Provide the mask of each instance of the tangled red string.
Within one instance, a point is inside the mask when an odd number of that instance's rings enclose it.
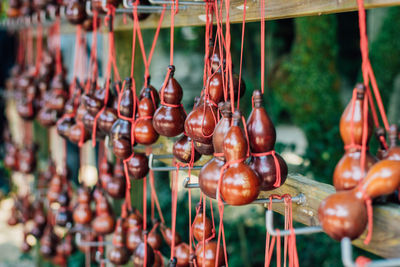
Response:
[[[355,262],[357,267],[364,267],[368,266],[368,265],[371,261],[372,260],[368,258],[363,256],[359,256],[359,258],[358,256]]]
[[[273,186],[276,188],[281,186],[281,171],[278,158],[277,159],[275,150],[271,150],[271,151],[260,153],[251,153],[251,156],[256,157],[260,157],[265,156],[272,155],[274,161],[276,173],[276,180]]]

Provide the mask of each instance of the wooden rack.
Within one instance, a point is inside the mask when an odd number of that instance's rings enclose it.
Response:
[[[265,19],[272,20],[305,16],[311,16],[352,11],[358,10],[356,0],[269,0],[265,2]],[[179,27],[188,26],[196,26],[205,25],[206,20],[205,7],[196,5],[198,6],[192,6],[180,11],[175,17],[175,26]],[[247,0],[246,22],[260,21],[260,0]],[[230,19],[231,23],[237,23],[242,22],[243,16],[243,0],[231,0]],[[365,6],[367,9],[372,8],[384,7],[400,5],[400,0],[365,0]],[[156,28],[159,18],[159,14],[153,14],[140,23],[142,28]],[[118,16],[115,22],[115,30],[122,30],[132,29],[132,21],[125,25],[123,22],[122,16]],[[170,27],[170,12],[167,10],[161,27]],[[225,17],[225,10],[222,16]]]

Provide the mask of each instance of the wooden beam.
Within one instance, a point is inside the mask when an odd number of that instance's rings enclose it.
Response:
[[[386,258],[394,258],[399,256],[400,248],[400,227],[396,224],[400,219],[400,210],[397,204],[388,204],[384,205],[374,205],[373,221],[373,235],[370,243],[367,247],[363,242],[366,236],[366,230],[361,237],[353,242],[354,245],[370,252]],[[302,205],[293,205],[293,219],[298,222],[311,226],[319,225],[318,216],[318,208],[322,200],[336,191],[333,186],[315,181],[298,174],[290,174],[285,184],[281,187],[273,191],[260,193],[260,197],[267,197],[271,194],[288,194],[295,196],[301,193],[306,196],[306,202]],[[273,204],[273,210],[278,212],[284,215],[284,204]]]
[[[265,16],[267,20],[273,20],[287,18],[306,16],[314,16],[326,14],[353,11],[357,10],[357,5],[356,0],[269,0],[265,2]],[[205,6],[200,5],[196,6],[188,6],[179,12],[175,17],[175,27],[190,26],[196,26],[205,25],[206,14],[205,13]],[[260,0],[248,0],[246,12],[246,21],[260,21]],[[237,23],[242,22],[243,16],[243,0],[231,0],[230,19],[231,23]],[[400,0],[365,0],[365,5],[366,9],[373,8],[400,5]],[[153,14],[140,23],[142,28],[156,28],[159,18],[159,14]],[[132,21],[128,19],[129,23],[125,25],[121,16],[117,16],[115,23],[115,30],[123,30],[132,29]],[[170,11],[167,10],[161,27],[170,27]],[[223,18],[225,18],[225,9],[223,13]]]
[[[289,174],[285,184],[276,190],[261,192],[258,198],[267,198],[272,194],[277,194],[281,195],[286,194],[293,196],[304,194],[306,199],[305,203],[301,205],[293,204],[293,220],[309,226],[314,226],[319,225],[318,214],[318,209],[320,204],[326,197],[335,192],[334,186],[310,179],[299,174]],[[374,205],[373,221],[373,234],[371,242],[367,247],[363,242],[366,236],[366,230],[361,237],[353,242],[354,245],[377,255],[387,258],[394,258],[399,256],[400,248],[400,228],[397,224],[400,220],[400,210],[398,205],[390,204],[384,205]],[[153,150],[154,154],[172,154],[172,141],[162,136],[156,146],[158,148]],[[272,206],[273,210],[284,215],[284,204],[274,203]],[[195,165],[202,165],[210,159],[209,157],[203,157]],[[171,166],[171,160],[163,160],[161,160]],[[283,226],[275,225],[278,228],[283,228]],[[194,177],[198,172],[193,173]],[[193,177],[195,182],[197,178]]]

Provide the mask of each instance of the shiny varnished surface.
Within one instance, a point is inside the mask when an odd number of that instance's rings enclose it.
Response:
[[[252,152],[257,153],[267,152],[273,150],[275,145],[276,137],[276,133],[275,128],[269,116],[263,106],[262,107],[263,101],[261,91],[255,90],[253,94],[254,107],[247,121],[247,128],[251,150]]]
[[[195,141],[194,143],[194,147],[196,151],[202,155],[212,155],[214,152],[214,148],[212,143],[203,143]]]
[[[188,267],[189,265],[190,253],[189,249],[189,245],[186,243],[181,243],[175,247],[175,257],[177,258],[177,262],[176,266],[179,267]]]
[[[274,185],[277,178],[277,174],[275,161],[273,155],[268,155],[266,156],[256,157],[252,157],[249,165],[258,175],[261,180],[261,185],[260,190],[266,191],[275,189]],[[281,182],[278,187],[285,183],[287,176],[288,172],[288,168],[286,163],[280,155],[276,153],[275,155],[278,161],[278,167],[280,171],[280,176]]]
[[[226,163],[223,157],[214,157],[204,165],[201,170],[199,176],[199,184],[201,191],[209,197],[215,199],[216,197],[216,192],[219,179],[222,166]]]
[[[344,145],[351,145],[353,140],[355,145],[362,145],[363,126],[364,118],[364,110],[363,106],[365,91],[364,87],[361,83],[356,85],[357,95],[356,99],[354,102],[354,108],[351,100],[345,109],[341,117],[340,122],[340,132]],[[368,141],[372,134],[373,129],[373,125],[372,120],[370,115],[368,115]]]
[[[218,120],[218,115],[216,107],[211,104],[208,100],[207,100],[202,103],[194,108],[188,115],[185,121],[185,133],[195,141],[202,143],[211,143],[214,130]]]
[[[212,234],[212,221],[207,216],[203,216],[203,211],[204,210],[200,209],[193,222],[192,227],[193,235],[195,239],[199,242],[203,240],[203,236],[206,239],[210,237]]]
[[[364,179],[357,188],[358,191],[362,192],[371,198],[375,198],[382,195],[390,194],[397,190],[400,185],[400,162],[393,160],[382,160],[372,166]]]
[[[189,163],[191,159],[192,155],[192,151],[194,154],[194,162],[198,160],[201,156],[194,148],[194,144],[192,147],[192,142],[191,138],[185,135],[183,135],[174,143],[173,148],[173,154],[175,158],[184,163]]]
[[[196,256],[197,266],[214,267],[216,262],[217,260],[217,265],[219,267],[219,266],[223,266],[225,262],[224,258],[223,249],[224,248],[220,247],[218,256],[218,260],[215,259],[217,259],[217,242],[213,241],[208,241],[205,245],[204,247],[202,243],[200,243],[195,252]]]
[[[150,145],[156,142],[159,136],[159,135],[156,131],[153,126],[152,119],[149,117],[152,117],[155,111],[154,105],[150,95],[150,90],[152,89],[147,88],[143,97],[139,103],[138,112],[139,116],[136,122],[134,133],[135,141],[140,144]]]
[[[141,179],[145,177],[149,171],[148,163],[148,159],[146,155],[142,153],[137,153],[135,152],[133,157],[127,162],[128,170],[133,179]]]
[[[358,238],[364,232],[367,222],[367,210],[363,200],[356,197],[353,191],[341,191],[330,196],[323,200],[318,210],[318,216],[322,227],[329,236],[336,240],[340,240],[344,237],[348,237],[352,239]]]
[[[156,111],[153,118],[153,125],[155,130],[161,135],[169,137],[173,137],[178,135],[184,131],[184,124],[186,117],[183,107],[172,107],[161,105]]]
[[[221,189],[222,198],[230,205],[244,205],[249,203],[256,199],[260,190],[260,180],[257,174],[247,165],[242,161],[237,163],[231,164],[223,175]],[[241,116],[240,112],[236,111],[233,116],[232,121],[233,119],[232,125],[225,137],[224,146],[224,152],[227,162],[241,160],[245,159],[246,157],[248,147],[246,139],[242,130],[239,126],[241,120]]]
[[[367,151],[366,157],[365,172],[361,168],[361,164],[360,160],[361,156],[361,151],[357,150],[355,151],[349,151],[345,153],[336,166],[333,175],[333,183],[337,191],[338,190],[348,190],[353,188],[357,186],[360,181],[364,177],[366,172],[369,170],[372,165],[376,163],[376,159]]]

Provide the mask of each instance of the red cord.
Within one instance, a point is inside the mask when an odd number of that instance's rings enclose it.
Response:
[[[281,171],[278,158],[277,159],[275,150],[271,150],[271,151],[260,153],[251,153],[251,156],[256,157],[260,157],[265,156],[272,155],[272,156],[274,160],[276,175],[276,180],[273,186],[276,188],[281,186]]]
[[[143,182],[143,222],[144,240],[144,244],[147,244],[147,240],[148,234],[146,233],[147,227],[147,177],[144,177]],[[144,260],[144,266],[147,266],[147,245],[145,245]]]
[[[154,199],[157,209],[160,219],[162,224],[165,224],[165,220],[163,215],[162,212],[157,195],[156,190],[154,184],[154,174],[153,170],[150,170],[149,172],[150,180],[151,192],[152,196]]]
[[[359,256],[359,258],[358,256],[355,262],[357,267],[364,267],[368,266],[368,265],[371,261],[372,260],[368,258],[363,256]]]
[[[176,164],[177,169],[175,174],[172,180],[171,201],[172,199],[171,215],[172,225],[171,229],[172,233],[171,250],[171,261],[175,256],[175,243],[176,225],[177,205],[177,198],[178,186],[179,168],[179,164]]]
[[[163,8],[161,13],[151,47],[148,58],[147,56],[146,58],[146,54],[142,36],[137,10],[136,8],[133,9],[134,19],[134,24],[136,24],[136,29],[139,43],[142,55],[145,68],[145,85],[147,88],[148,84],[148,77],[150,76],[149,69],[152,58],[157,42],[162,23],[164,16],[166,8],[166,5],[163,5]],[[135,3],[136,7],[139,3],[139,1],[136,1]]]
[[[42,53],[43,35],[43,27],[41,21],[39,20],[37,28],[36,48],[36,59],[35,72],[35,76],[37,76],[39,74],[42,57]]]
[[[265,80],[265,36],[265,0],[261,0],[260,3],[261,23],[261,90],[262,94],[264,94]]]
[[[364,244],[367,245],[370,243],[372,237],[373,229],[373,213],[372,202],[370,198],[365,195],[364,195],[366,207],[367,207],[368,225],[368,233],[364,241]]]
[[[61,20],[59,15],[57,15],[55,25],[56,44],[56,74],[60,75],[63,71],[62,63],[61,46],[61,39],[60,28]]]

